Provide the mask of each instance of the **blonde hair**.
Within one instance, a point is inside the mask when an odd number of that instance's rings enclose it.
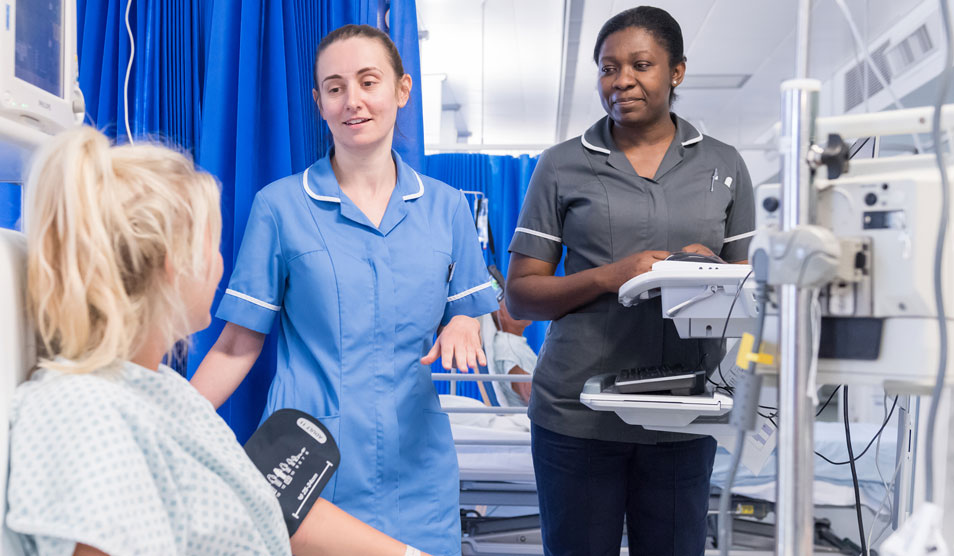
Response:
[[[145,144],[115,146],[100,132],[86,126],[56,136],[38,153],[26,184],[24,221],[28,244],[28,305],[37,328],[41,352],[40,366],[78,373],[90,372],[131,358],[148,334],[159,333],[166,347],[190,335],[187,308],[178,294],[182,278],[204,276],[210,270],[221,231],[218,184],[210,174],[196,170],[190,158],[162,146]]]

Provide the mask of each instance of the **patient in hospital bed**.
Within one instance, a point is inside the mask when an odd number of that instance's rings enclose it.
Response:
[[[498,311],[491,314],[494,326],[492,358],[487,359],[493,363],[488,366],[490,371],[495,374],[525,375],[532,374],[537,362],[537,355],[529,345],[523,334],[532,321],[514,319],[510,314],[505,304],[501,299]],[[497,383],[506,403],[501,405],[513,406],[528,405],[531,391],[531,383],[521,382],[515,382],[508,384]]]
[[[28,259],[28,305],[37,328],[41,359],[30,380],[16,390],[11,417],[7,527],[16,532],[26,554],[158,554],[350,554],[399,555],[421,553],[358,521],[320,498],[290,538],[276,495],[208,401],[161,361],[175,343],[210,323],[209,309],[223,269],[218,242],[221,225],[218,188],[212,176],[195,170],[188,158],[162,147],[147,145],[113,147],[101,133],[86,127],[57,136],[40,154],[25,188]]]

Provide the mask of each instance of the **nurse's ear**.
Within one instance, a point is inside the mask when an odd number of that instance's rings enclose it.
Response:
[[[316,104],[319,111],[319,113],[321,113],[322,109],[319,92],[315,89],[313,88],[312,92],[313,98]]]
[[[410,94],[412,87],[412,77],[408,74],[404,74],[401,78],[397,80],[397,104],[398,108],[403,108],[409,100]]]
[[[671,72],[671,78],[672,86],[675,87],[682,83],[685,76],[686,68],[686,63],[685,58],[672,67]]]

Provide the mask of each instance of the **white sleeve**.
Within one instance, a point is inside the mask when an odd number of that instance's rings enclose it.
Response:
[[[497,331],[494,338],[494,365],[498,374],[508,374],[513,367],[519,365],[519,358],[513,347],[513,342],[508,338],[509,334],[502,331]]]
[[[53,384],[41,384],[19,400],[12,419],[7,524],[10,529],[27,536],[40,554],[71,554],[76,543],[86,544],[113,556],[137,554],[173,554],[179,552],[178,543],[163,503],[164,498],[176,494],[160,492],[137,438],[138,425],[127,421],[98,386],[87,380],[75,379]]]

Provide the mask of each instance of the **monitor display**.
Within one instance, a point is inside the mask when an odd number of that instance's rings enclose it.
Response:
[[[17,0],[16,5],[15,52],[15,76],[58,97],[63,97],[61,64],[62,64],[61,34],[62,18],[62,0]]]

